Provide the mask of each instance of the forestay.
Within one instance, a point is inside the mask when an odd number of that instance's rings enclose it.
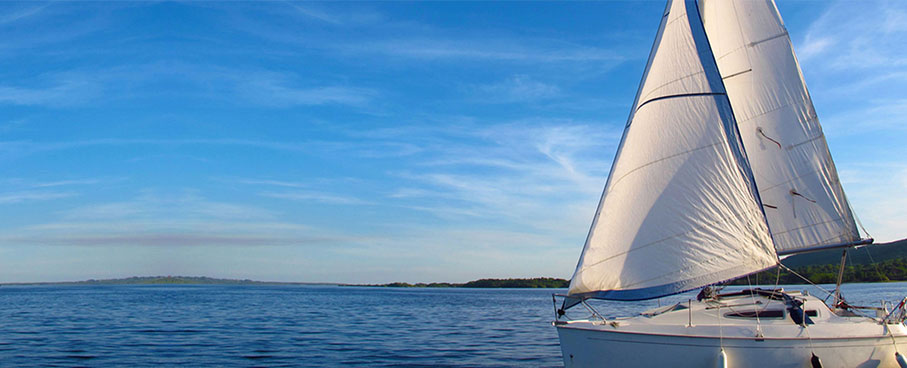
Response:
[[[568,291],[575,296],[625,300],[647,299],[684,291],[769,268],[778,263],[749,168],[741,145],[733,115],[705,35],[695,0],[669,1],[660,26],[638,94],[581,257]]]
[[[798,250],[831,244],[856,242],[859,236],[813,105],[807,90],[786,29],[772,0],[746,1],[702,0],[700,6],[703,23],[734,112],[778,253],[794,253]]]

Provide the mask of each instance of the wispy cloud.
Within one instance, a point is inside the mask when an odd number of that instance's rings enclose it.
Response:
[[[907,238],[907,228],[903,225],[907,223],[907,196],[902,195],[907,191],[907,163],[898,162],[871,162],[848,165],[847,171],[842,174],[842,180],[848,193],[849,200],[854,207],[855,213],[862,221],[871,235],[879,242],[885,242]],[[877,172],[885,172],[885,179],[880,181]]]
[[[481,85],[474,88],[480,95],[479,101],[503,102],[507,103],[518,102],[531,102],[543,99],[548,99],[556,97],[561,94],[561,90],[557,86],[538,81],[527,75],[515,75],[503,81],[492,84]]]
[[[888,68],[907,65],[907,50],[903,46],[903,40],[907,28],[903,24],[907,16],[907,4],[898,1],[876,2],[860,2],[836,1],[810,26],[798,50],[801,61],[812,63],[814,59],[822,58],[821,63],[838,70]]]
[[[311,191],[290,191],[288,192],[264,192],[260,193],[261,196],[280,199],[284,199],[296,201],[309,202],[317,202],[330,204],[347,205],[365,205],[371,203],[351,196],[326,193]]]
[[[482,39],[419,38],[414,37],[355,43],[339,43],[330,47],[337,51],[349,54],[375,54],[395,58],[401,57],[428,60],[464,60],[472,59],[498,61],[544,63],[580,62],[619,63],[626,59],[615,50],[543,40],[514,39],[489,37]]]
[[[242,184],[253,185],[259,185],[272,186],[283,187],[300,188],[309,186],[304,183],[287,181],[275,180],[251,179],[241,179],[237,181]]]
[[[122,180],[121,178],[106,178],[74,179],[46,181],[18,178],[7,178],[0,181],[0,205],[22,203],[36,201],[46,201],[79,196],[81,193],[71,190],[66,190],[78,186],[88,186],[98,184],[104,182],[110,182]]]
[[[0,237],[0,244],[31,245],[99,246],[164,246],[168,247],[199,246],[285,246],[289,245],[298,246],[309,246],[337,242],[338,239],[315,237],[286,237],[270,236],[263,234],[259,236],[250,236],[238,234],[209,234],[187,233],[164,233],[162,234],[129,234],[107,235],[87,235],[69,234],[57,236],[37,236],[27,237],[5,236]]]
[[[198,246],[309,246],[331,244],[350,244],[363,243],[374,239],[358,236],[335,234],[328,230],[314,228],[298,224],[275,222],[227,222],[207,220],[180,222],[157,219],[108,221],[102,222],[81,220],[76,222],[54,222],[5,231],[0,237],[0,246],[32,246],[43,245],[66,246],[112,246],[116,247],[143,246],[172,247]]]
[[[335,25],[339,25],[344,23],[341,19],[336,16],[307,5],[305,6],[296,3],[290,2],[286,2],[285,4],[298,12],[298,13],[310,18],[316,19],[320,21]]]
[[[251,68],[239,68],[181,62],[155,62],[150,64],[120,65],[106,68],[86,67],[19,80],[16,84],[0,84],[0,104],[57,107],[70,107],[87,105],[103,105],[113,101],[132,100],[140,101],[146,98],[158,96],[143,91],[153,91],[159,95],[162,88],[168,94],[182,98],[190,97],[206,100],[238,102],[255,106],[280,107],[331,105],[364,106],[381,94],[373,89],[360,86],[342,85],[331,82],[321,83],[302,78],[294,72]]]
[[[29,191],[21,191],[23,192],[0,193],[0,205],[11,204],[34,201],[45,201],[70,197],[77,195],[71,192],[51,192]]]
[[[84,185],[88,185],[100,183],[100,179],[78,179],[76,180],[66,180],[43,182],[39,182],[34,184],[35,187],[58,187],[63,186]],[[109,181],[109,179],[105,181]]]
[[[48,214],[45,222],[14,228],[6,228],[0,238],[0,246],[46,245],[101,246],[306,246],[318,244],[342,244],[349,246],[365,242],[369,239],[359,235],[339,234],[327,229],[320,229],[298,223],[279,221],[277,212],[248,204],[211,200],[201,196],[194,191],[167,192],[163,191],[147,191],[139,197],[126,201],[88,204]],[[47,193],[16,193],[0,195],[0,205],[8,202],[55,198]]]
[[[318,33],[308,27],[297,32],[287,32],[287,28],[293,29],[294,25],[277,26],[271,22],[262,22],[248,16],[237,17],[231,25],[235,28],[273,42],[305,45],[308,50],[343,55],[368,55],[381,58],[373,61],[384,62],[389,60],[412,59],[416,61],[453,61],[472,60],[532,63],[597,63],[598,68],[621,62],[626,59],[617,48],[586,44],[525,34],[515,36],[507,29],[483,29],[479,32],[466,32],[458,26],[441,27],[413,20],[396,20],[375,11],[365,12],[360,9],[345,8],[331,12],[323,11],[311,6],[294,7],[298,14],[325,24],[350,27],[352,32],[362,30],[356,26],[367,25],[368,35],[356,34],[352,35],[338,34],[338,30],[333,28],[324,33]]]
[[[84,78],[78,75],[68,74],[52,76],[46,86],[36,86],[32,87],[5,85],[0,85],[0,104],[27,105],[39,105],[56,107],[77,105],[91,100],[99,95],[101,88],[97,80],[92,78]]]
[[[248,76],[237,82],[237,91],[246,99],[262,105],[286,107],[300,105],[304,106],[319,105],[329,105],[333,104],[361,106],[367,103],[377,95],[376,91],[367,88],[338,86],[329,86],[309,88],[290,86],[283,78],[276,78],[270,75]]]
[[[828,136],[846,136],[856,134],[863,134],[873,132],[886,131],[890,133],[901,134],[907,133],[907,125],[902,117],[907,116],[907,98],[901,99],[881,99],[865,101],[863,105],[838,112],[823,120]]]
[[[448,220],[461,221],[478,218],[515,225],[530,231],[548,231],[559,226],[576,227],[579,234],[588,222],[604,181],[608,164],[619,134],[601,123],[595,125],[568,121],[523,121],[519,123],[481,126],[458,127],[463,131],[469,132],[467,137],[461,136],[426,146],[426,153],[415,169],[394,173],[404,185],[386,195],[397,205],[416,211],[423,211]],[[405,137],[419,140],[410,131]],[[443,138],[433,134],[432,139]]]
[[[183,191],[175,193],[162,193],[155,191],[148,191],[139,197],[129,201],[90,204],[62,211],[63,218],[68,219],[119,220],[131,218],[140,219],[149,219],[162,218],[177,223],[181,221],[194,221],[200,219],[268,220],[274,218],[274,212],[255,206],[209,200],[191,191]]]
[[[11,23],[14,23],[21,20],[29,18],[41,13],[49,4],[45,4],[40,6],[29,6],[29,7],[6,12],[4,15],[0,16],[0,26],[4,26]]]
[[[179,147],[184,146],[216,146],[314,154],[336,154],[341,153],[358,157],[371,157],[371,158],[408,156],[421,151],[418,146],[405,142],[379,142],[357,143],[344,140],[320,140],[300,141],[256,140],[232,138],[215,138],[151,139],[121,138],[100,138],[94,139],[67,141],[0,141],[0,159],[12,159],[44,152],[75,150],[93,147],[127,147],[132,148],[139,146]],[[205,161],[204,157],[171,155],[143,156],[139,159],[146,159],[150,157],[191,157],[196,160]]]

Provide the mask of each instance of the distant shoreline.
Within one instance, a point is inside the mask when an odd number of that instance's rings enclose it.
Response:
[[[569,280],[548,277],[495,279],[488,278],[461,283],[440,282],[418,283],[395,282],[383,284],[353,284],[329,282],[292,282],[260,281],[245,279],[225,279],[200,276],[136,276],[127,278],[74,281],[44,282],[20,282],[0,283],[0,286],[75,285],[279,285],[361,287],[438,288],[568,288]],[[849,250],[845,267],[844,283],[869,283],[907,281],[907,239]],[[818,284],[832,284],[836,281],[841,259],[841,250],[829,250],[792,256],[784,259],[783,264]],[[729,285],[766,285],[775,284],[784,285],[805,283],[798,276],[786,270],[779,271],[774,267],[765,271],[732,281]]]
[[[3,286],[77,285],[258,285],[262,286],[273,285],[333,286],[354,287],[403,287],[416,288],[420,287],[433,288],[565,288],[570,284],[568,280],[553,278],[499,279],[483,279],[471,281],[464,283],[419,283],[413,284],[398,282],[383,284],[355,284],[320,282],[291,282],[259,281],[247,279],[225,279],[200,276],[137,276],[128,278],[108,279],[93,279],[78,281],[41,282],[24,282],[0,283]]]
[[[340,283],[314,282],[290,282],[258,281],[246,279],[225,279],[200,276],[135,276],[133,277],[113,279],[93,279],[78,281],[24,282],[0,283],[0,285],[7,286],[27,286],[50,285],[310,285],[314,286],[317,285],[336,286]]]
[[[445,282],[437,283],[419,283],[413,284],[402,282],[397,282],[385,284],[340,284],[340,286],[373,287],[392,287],[415,288],[567,288],[569,285],[569,280],[554,278],[541,277],[539,278],[495,279],[482,279],[471,281],[464,283],[449,283]]]

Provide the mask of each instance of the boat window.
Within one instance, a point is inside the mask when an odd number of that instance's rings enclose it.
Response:
[[[779,310],[758,310],[738,311],[727,313],[726,312],[725,317],[740,318],[757,318],[757,314],[759,318],[783,318],[784,314],[783,310]],[[809,312],[806,313],[809,315]]]

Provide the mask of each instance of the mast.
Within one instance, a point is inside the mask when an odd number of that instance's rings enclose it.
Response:
[[[841,260],[835,289],[833,294],[834,298],[833,306],[837,306],[839,302],[844,299],[841,297],[840,288],[842,283],[844,270],[845,270],[845,265],[847,253],[848,248],[843,248],[842,253]]]

